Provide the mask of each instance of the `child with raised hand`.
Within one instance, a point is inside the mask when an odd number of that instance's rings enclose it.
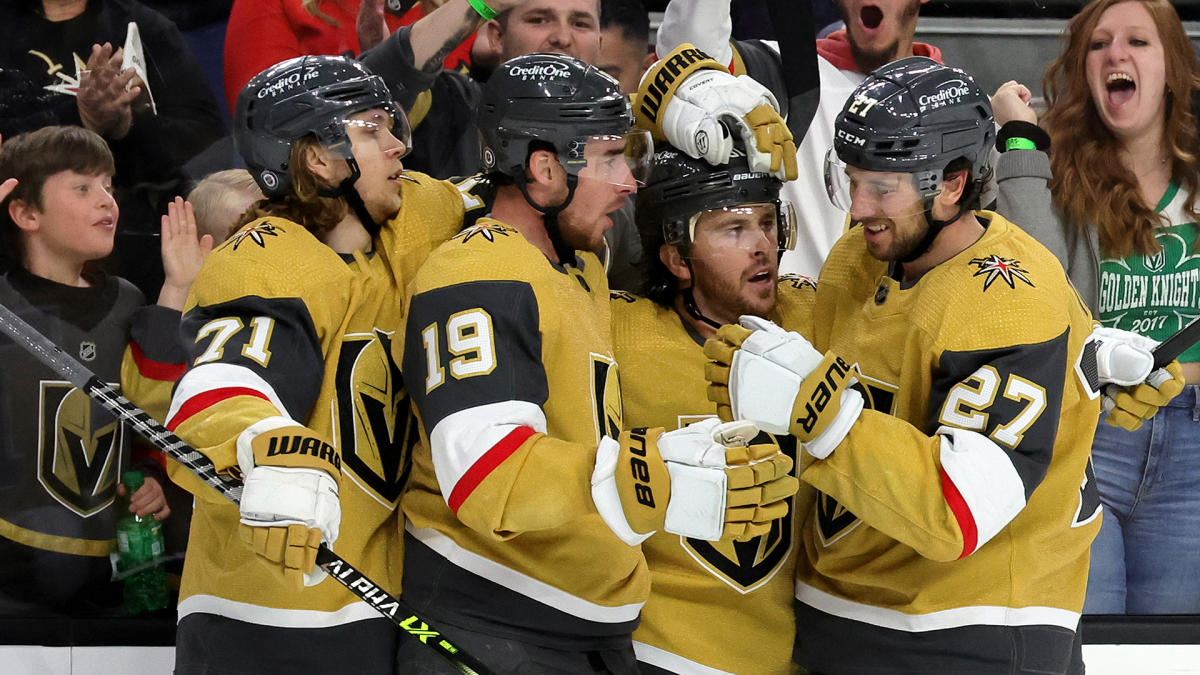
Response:
[[[0,611],[26,613],[37,610],[108,613],[120,605],[120,587],[110,581],[109,553],[112,549],[119,476],[130,464],[130,433],[83,393],[8,339],[0,339],[0,357],[5,365],[0,380],[0,462],[4,469],[0,485]],[[0,147],[0,236],[8,270],[0,278],[0,301],[106,381],[116,382],[133,323],[140,321],[144,297],[130,282],[106,274],[90,263],[111,253],[120,209],[111,193],[114,165],[111,153],[100,136],[79,127],[52,126],[14,137]],[[170,513],[162,491],[163,471],[155,460],[148,458],[135,464],[147,474],[145,485],[132,496],[133,510],[163,519]]]

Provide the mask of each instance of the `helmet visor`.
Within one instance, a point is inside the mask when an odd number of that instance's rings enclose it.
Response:
[[[924,197],[935,195],[941,190],[940,182],[930,190],[918,191],[916,175],[910,173],[869,171],[846,165],[832,148],[827,152],[824,164],[824,174],[826,190],[831,203],[840,210],[850,214],[852,221],[870,217],[902,217],[924,212]]]
[[[759,250],[780,252],[792,246],[795,238],[796,218],[791,203],[786,201],[763,203],[749,203],[706,210],[692,215],[688,223],[689,241],[695,243],[699,237],[705,240],[707,246],[720,250],[740,250],[750,252]]]
[[[411,151],[412,145],[411,131],[406,117],[401,110],[390,104],[385,105],[352,114],[342,122],[347,137],[355,142],[355,152],[370,152],[374,151],[387,152],[396,149],[398,144],[403,146],[399,156],[403,157]]]
[[[653,142],[649,131],[635,130],[622,134],[599,134],[579,138],[571,142],[562,163],[567,171],[578,176],[634,189],[645,185],[653,155]]]

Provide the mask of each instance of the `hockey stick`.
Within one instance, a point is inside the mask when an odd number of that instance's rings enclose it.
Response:
[[[46,365],[91,397],[110,413],[128,423],[138,433],[235,504],[240,501],[242,487],[240,483],[218,473],[209,458],[192,448],[147,413],[135,405],[27,323],[8,307],[0,303],[0,330]],[[489,675],[491,671],[445,638],[435,629],[391,595],[322,543],[318,551],[317,563],[331,576],[414,638],[438,652],[464,675]]]
[[[1200,341],[1200,319],[1196,319],[1166,340],[1158,345],[1153,352],[1155,369],[1161,368],[1178,358],[1182,353]]]
[[[768,0],[768,9],[771,20],[776,28],[775,34],[779,47],[783,80],[787,90],[788,104],[786,124],[793,135],[794,144],[799,147],[804,139],[814,117],[820,101],[820,74],[813,26],[814,22],[811,2],[796,0]]]

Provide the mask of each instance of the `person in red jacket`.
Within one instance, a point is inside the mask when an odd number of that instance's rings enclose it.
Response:
[[[301,55],[356,55],[401,26],[410,24],[442,4],[445,0],[421,0],[401,15],[393,13],[385,0],[366,0],[366,7],[358,0],[234,0],[226,32],[224,62],[224,85],[230,111],[234,109],[237,95],[250,78],[273,64]],[[377,36],[366,46],[361,45],[358,24],[360,9],[367,13],[382,13],[387,32]],[[453,70],[468,65],[474,39],[472,35],[446,57],[445,66]],[[382,28],[374,18],[367,29],[369,33],[379,32]]]

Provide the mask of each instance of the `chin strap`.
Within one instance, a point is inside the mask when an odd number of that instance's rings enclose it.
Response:
[[[544,206],[539,204],[532,199],[527,190],[527,183],[524,175],[516,176],[516,183],[527,203],[535,210],[542,214],[544,227],[560,264],[565,265],[575,263],[575,249],[567,244],[563,238],[557,216],[571,203],[577,186],[578,180],[576,176],[568,173],[567,178],[568,193],[563,202],[554,206]]]
[[[720,329],[722,324],[716,322],[702,313],[694,298],[693,289],[695,285],[696,275],[695,269],[692,265],[690,259],[684,258],[684,264],[688,267],[692,280],[692,285],[682,291],[682,300],[685,309],[691,317],[715,329]]]
[[[327,187],[323,186],[318,188],[318,194],[323,197],[332,198],[344,198],[364,227],[372,237],[376,236],[382,227],[371,216],[357,190],[354,186],[361,173],[358,165],[353,156],[345,159],[350,170],[350,175],[346,178],[336,187]]]
[[[932,210],[935,195],[928,195],[923,198],[924,215],[929,227],[924,238],[910,255],[900,261],[904,263],[912,262],[923,255],[930,249],[939,233],[947,226],[961,218],[969,209],[966,205],[971,203],[982,189],[982,182],[976,181],[971,184],[969,193],[963,195],[960,199],[958,209],[954,216],[949,219],[941,220],[934,218]]]

